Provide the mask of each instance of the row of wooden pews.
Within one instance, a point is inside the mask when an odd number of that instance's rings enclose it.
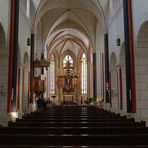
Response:
[[[89,147],[96,148],[94,147],[103,148],[134,148],[132,147],[139,148],[148,148],[148,129],[145,125],[145,122],[135,122],[134,119],[127,119],[125,116],[121,117],[120,115],[116,114],[91,106],[53,106],[30,114],[24,115],[22,119],[17,119],[17,122],[9,122],[8,127],[0,127],[0,147],[5,148],[36,148],[73,147],[77,148],[80,147]]]

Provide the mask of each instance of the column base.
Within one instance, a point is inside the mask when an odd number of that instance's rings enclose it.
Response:
[[[9,113],[5,113],[1,112],[0,115],[0,119],[1,119],[0,123],[3,127],[7,127],[8,125],[8,121],[11,121],[11,115]]]

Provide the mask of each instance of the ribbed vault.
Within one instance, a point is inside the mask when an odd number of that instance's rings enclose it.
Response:
[[[39,36],[45,51],[47,50],[49,55],[54,50],[56,50],[58,54],[63,54],[66,50],[70,50],[77,56],[82,49],[86,52],[90,49],[91,49],[95,48],[96,34],[97,27],[98,28],[102,28],[100,29],[105,30],[105,23],[106,25],[105,19],[104,12],[106,8],[108,0],[74,0],[76,1],[70,0],[41,0],[43,1],[36,0],[38,1],[33,1],[35,5],[36,9],[36,13],[33,25],[33,29],[38,35]]]

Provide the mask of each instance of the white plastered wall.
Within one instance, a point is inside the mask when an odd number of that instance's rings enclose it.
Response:
[[[18,62],[23,63],[20,65],[19,63],[18,67],[19,67],[21,72],[20,73],[20,95],[21,93],[20,100],[20,110],[18,110],[20,116],[21,118],[21,115],[28,111],[27,107],[25,110],[24,106],[27,106],[23,104],[28,97],[26,93],[28,92],[28,73],[30,70],[29,60],[30,58],[30,46],[27,46],[27,38],[29,38],[31,37],[31,33],[30,18],[27,18],[26,15],[26,2],[22,0],[20,0],[19,18],[19,41],[18,39],[20,51],[20,61]],[[24,58],[27,53],[28,59],[28,64],[24,63]],[[24,79],[25,81],[25,88],[24,85]],[[25,73],[24,71],[25,69]],[[24,90],[25,89],[27,90]]]
[[[121,44],[124,40],[124,29],[123,14],[123,8],[121,4],[115,9],[117,9],[115,14],[109,19],[109,28],[108,26],[109,30],[108,28],[109,38],[109,56],[110,58],[113,51],[116,55],[117,60],[117,64],[119,64],[120,60],[120,49],[121,47],[116,45],[116,42],[119,37]]]
[[[3,58],[1,62],[0,63],[1,64],[0,67],[2,73],[3,77],[1,75],[2,81],[5,81],[5,86],[3,92],[4,90],[6,94],[5,98],[3,95],[2,100],[3,100],[1,104],[0,111],[0,123],[4,124],[2,125],[7,125],[8,117],[9,116],[7,113],[7,96],[8,78],[8,74],[9,50],[9,44],[10,26],[10,2],[12,1],[6,0],[0,0],[0,23],[3,29],[3,31],[2,35],[0,35],[2,39],[0,39],[1,43],[2,41],[1,47],[4,48],[0,51]],[[27,46],[27,38],[30,37],[31,31],[30,27],[30,23],[29,19],[26,18],[26,4],[24,0],[20,0],[20,4],[19,21],[19,44],[18,42],[19,48],[19,62],[18,67],[19,67],[21,71],[21,75],[20,94],[20,104],[22,103],[22,98],[23,98],[22,94],[22,90],[23,70],[24,65],[19,63],[23,63],[23,57],[25,52],[27,52],[30,57],[30,48],[31,47]],[[22,112],[22,105],[20,105],[20,109],[18,112]]]
[[[140,0],[142,1],[136,0],[132,0],[133,6],[133,20],[134,30],[135,44],[136,42],[139,30],[141,26],[144,22],[148,20],[148,1],[146,0]]]
[[[6,42],[7,44],[7,39],[9,35],[9,9],[10,1],[8,0],[0,0],[0,22],[3,27],[5,34]]]
[[[104,33],[101,27],[100,26],[98,21],[97,20],[96,29],[96,40],[95,44],[96,42],[96,47],[94,48],[96,48],[97,68],[97,100],[98,98],[100,102],[103,98],[103,92],[101,88],[103,85],[103,79],[102,64],[102,55],[104,52]]]
[[[119,112],[120,111],[119,106],[120,101],[119,98],[119,82],[118,82],[117,81],[117,76],[119,81],[119,72],[118,70],[120,67],[120,55],[121,45],[119,46],[118,47],[116,43],[118,38],[119,39],[121,44],[124,40],[124,30],[123,13],[123,9],[122,2],[120,1],[112,1],[116,3],[116,7],[114,7],[114,11],[112,16],[109,17],[108,21],[108,25],[109,43],[109,64],[111,75],[111,89],[112,87],[111,93],[113,93],[112,96],[112,106],[111,110],[117,112]],[[114,53],[115,59],[111,59],[114,57],[111,57],[112,53]],[[125,101],[126,100],[122,101],[125,102]],[[117,87],[118,85],[118,89]]]
[[[8,80],[7,82],[8,76],[8,55],[6,42],[5,37],[4,31],[1,25],[0,26],[0,116],[2,120],[1,123],[4,124],[2,123],[6,121],[5,120],[4,118],[7,112],[7,94]]]
[[[116,57],[115,53],[112,53],[110,60],[110,73],[111,77],[110,75],[111,87],[111,100],[112,104],[111,107],[111,111],[117,112],[118,114],[119,108],[119,98],[118,87],[118,83],[117,85],[118,81],[118,73],[116,65],[117,63]]]
[[[143,120],[147,121],[147,126],[148,124],[148,119],[147,112],[148,114],[147,96],[147,92],[146,88],[144,88],[147,82],[146,78],[147,76],[146,67],[148,59],[147,54],[145,49],[147,49],[148,45],[148,38],[146,34],[148,32],[147,29],[148,25],[147,25],[144,23],[148,21],[148,1],[146,0],[138,1],[140,0],[133,0],[133,16],[134,34],[135,52],[135,68],[136,86],[136,112],[135,116],[137,120]],[[143,81],[145,78],[145,83],[143,83]]]
[[[122,79],[121,77],[122,81],[122,92],[123,106],[122,112],[125,113],[126,113],[127,108],[126,101],[127,103],[126,98],[126,78],[125,63],[125,47],[124,42],[121,46],[120,57],[120,64]]]
[[[25,52],[27,52],[30,58],[30,46],[27,46],[27,38],[30,38],[31,36],[31,28],[29,18],[26,17],[26,3],[23,2],[23,0],[20,0],[20,4],[19,17],[19,41],[18,39],[20,50],[20,55],[21,63],[23,63],[23,59]]]
[[[139,34],[139,30],[140,30],[143,23],[147,21],[148,21],[148,1],[146,0],[140,0],[142,1],[136,0],[132,0],[133,6],[133,18],[134,36],[135,54],[136,82],[136,90],[141,89],[141,91],[145,91],[145,90],[144,86],[147,84],[140,86],[139,85],[138,81],[143,81],[141,80],[144,79],[144,76],[142,76],[144,73],[145,69],[142,69],[138,67],[139,59],[138,61],[139,58],[142,65],[143,63],[144,65],[144,60],[141,59],[140,58],[141,55],[141,58],[147,54],[143,51],[142,50],[143,47],[148,45],[147,44],[148,40],[147,41],[145,36],[145,41],[141,37],[140,42],[144,42],[143,43],[139,43],[137,42]],[[122,69],[126,69],[123,67],[126,66],[122,63],[125,63],[123,54],[123,47],[117,47],[116,44],[116,39],[119,37],[122,44],[124,41],[124,33],[123,14],[123,7],[121,6],[118,10],[112,17],[113,18],[109,18],[109,46],[110,56],[112,52],[115,52],[117,59],[117,63]],[[148,109],[147,104],[144,100],[144,97],[142,101],[141,98],[141,92],[138,93],[138,90],[136,93],[136,99],[137,99],[136,103],[138,103],[137,106],[137,112],[135,117],[140,120],[147,120],[147,113]],[[123,92],[123,111],[126,112],[126,90],[124,89],[126,84],[125,79],[125,70],[122,70],[122,74]],[[147,63],[147,59],[146,58],[145,62]],[[138,50],[139,48],[139,44],[140,46],[140,50]],[[147,30],[146,28],[145,32]],[[142,70],[137,70],[140,69]],[[137,56],[138,54],[138,58]]]
[[[28,105],[28,81],[29,67],[29,57],[27,53],[28,52],[26,52],[23,59],[24,59],[23,62],[23,67],[22,76],[23,74],[22,81],[22,105],[21,103],[22,107],[22,111],[23,113],[27,113],[29,111],[28,108],[29,110]]]
[[[137,45],[135,51],[135,65],[136,83],[136,93],[137,99],[136,103],[137,111],[137,118],[143,120],[141,119],[148,120],[148,49],[148,22],[145,22],[141,27],[139,31],[138,37],[137,40]]]
[[[7,115],[7,99],[8,77],[8,59],[9,55],[8,51],[9,51],[8,45],[9,41],[8,39],[9,23],[9,1],[7,0],[1,0],[0,3],[0,124],[5,125],[7,125],[8,116]]]

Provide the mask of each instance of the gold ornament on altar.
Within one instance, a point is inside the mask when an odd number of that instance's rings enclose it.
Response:
[[[58,77],[57,84],[58,88],[62,88],[63,92],[66,93],[70,93],[74,92],[75,89],[79,87],[79,81],[78,76],[74,75],[73,76],[73,71],[74,67],[73,67],[72,63],[70,63],[69,57],[67,61],[66,62],[65,64],[64,62],[64,68],[63,66],[64,70],[64,75],[59,75]]]

